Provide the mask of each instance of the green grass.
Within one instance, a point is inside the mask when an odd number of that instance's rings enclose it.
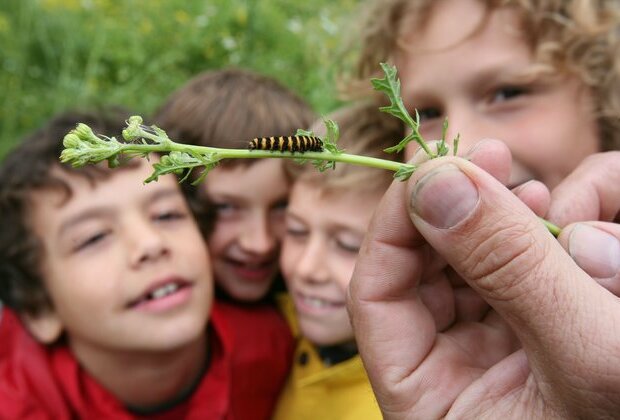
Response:
[[[277,78],[305,98],[320,113],[326,113],[338,105],[334,79],[343,51],[342,37],[347,30],[349,16],[354,13],[359,0],[314,0],[310,2],[286,0],[0,0],[0,130],[0,159],[22,136],[35,129],[53,115],[69,108],[91,107],[108,104],[121,104],[142,115],[148,115],[175,89],[199,72],[232,65],[252,69]]]

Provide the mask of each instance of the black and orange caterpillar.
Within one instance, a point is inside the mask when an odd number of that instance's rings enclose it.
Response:
[[[297,152],[301,152],[314,151],[319,152],[323,151],[323,143],[321,139],[317,137],[300,135],[292,135],[294,136],[265,137],[255,138],[249,142],[248,147],[251,151],[252,150],[278,151],[282,152],[286,151],[294,153]]]

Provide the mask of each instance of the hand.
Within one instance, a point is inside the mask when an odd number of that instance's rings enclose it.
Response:
[[[584,270],[615,295],[620,296],[620,272],[618,264],[620,257],[620,226],[616,223],[620,222],[620,152],[608,152],[592,155],[587,158],[560,184],[550,193],[542,183],[530,182],[512,191],[537,214],[564,228],[558,239],[560,243],[579,265]]]
[[[524,203],[503,187],[501,180],[509,162],[489,159],[480,149],[476,164],[496,175],[496,179],[473,163],[457,158],[441,158],[423,164],[406,184],[395,182],[387,192],[376,213],[359,256],[350,286],[348,303],[359,349],[381,408],[386,418],[467,418],[494,417],[520,418],[613,417],[620,411],[620,301],[581,270]]]

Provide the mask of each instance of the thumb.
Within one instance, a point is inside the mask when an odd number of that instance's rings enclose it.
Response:
[[[457,158],[442,158],[425,163],[413,175],[408,185],[410,216],[418,231],[428,242],[474,290],[478,292],[510,325],[523,343],[525,350],[540,347],[542,341],[551,352],[573,347],[580,332],[565,326],[567,320],[594,318],[591,298],[596,299],[598,312],[604,305],[599,304],[611,297],[582,271],[547,230],[530,209],[493,177],[468,161]]]

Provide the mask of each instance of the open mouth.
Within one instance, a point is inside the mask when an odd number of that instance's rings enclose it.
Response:
[[[341,309],[345,307],[345,302],[341,301],[326,299],[320,297],[307,295],[298,292],[293,295],[297,309],[303,312],[316,313],[321,313]]]
[[[179,279],[174,279],[158,283],[151,287],[139,297],[129,302],[127,306],[130,308],[135,308],[157,310],[167,309],[183,302],[190,297],[191,283],[187,281]]]

